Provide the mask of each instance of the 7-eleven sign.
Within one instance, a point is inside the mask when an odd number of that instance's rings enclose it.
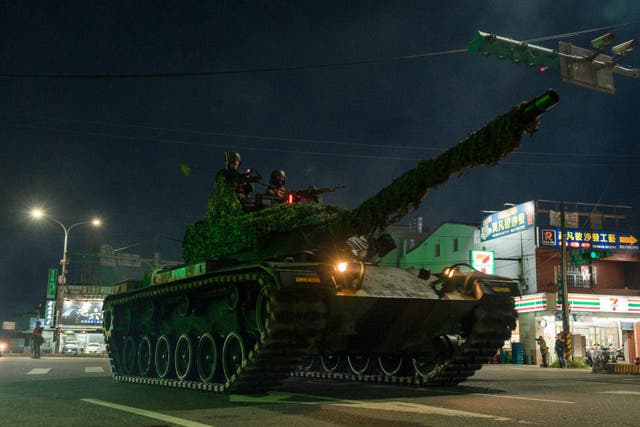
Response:
[[[470,263],[472,267],[481,272],[489,274],[494,274],[495,268],[495,255],[493,251],[489,251],[472,250],[470,253]]]

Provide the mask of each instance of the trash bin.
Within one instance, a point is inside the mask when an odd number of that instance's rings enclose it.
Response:
[[[512,343],[512,364],[524,364],[524,343]]]

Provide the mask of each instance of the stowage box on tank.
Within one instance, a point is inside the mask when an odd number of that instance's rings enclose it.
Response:
[[[540,115],[559,100],[552,90],[528,102],[519,104],[434,159],[422,161],[352,211],[314,202],[279,205],[246,211],[224,181],[217,181],[204,219],[187,228],[183,244],[184,266],[154,271],[143,281],[125,281],[104,302],[104,332],[115,380],[220,392],[262,393],[278,386],[290,375],[358,381],[454,385],[474,374],[509,338],[516,321],[513,298],[519,294],[516,280],[475,272],[462,265],[454,265],[439,274],[379,266],[373,262],[386,245],[384,229],[417,207],[428,190],[445,182],[450,175],[478,165],[493,165],[518,147],[522,133],[536,131]]]

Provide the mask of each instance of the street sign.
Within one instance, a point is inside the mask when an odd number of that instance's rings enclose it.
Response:
[[[56,297],[56,293],[57,285],[56,287],[58,272],[57,268],[50,268],[48,274],[48,279],[47,288],[46,299],[55,299]]]

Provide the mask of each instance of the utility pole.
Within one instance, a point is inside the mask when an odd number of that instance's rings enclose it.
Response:
[[[566,245],[566,231],[565,208],[564,202],[560,202],[561,218],[561,277],[558,284],[558,294],[561,298],[563,333],[565,341],[565,360],[570,361],[572,358],[572,351],[569,313],[568,290],[567,284],[566,263],[567,246]]]

